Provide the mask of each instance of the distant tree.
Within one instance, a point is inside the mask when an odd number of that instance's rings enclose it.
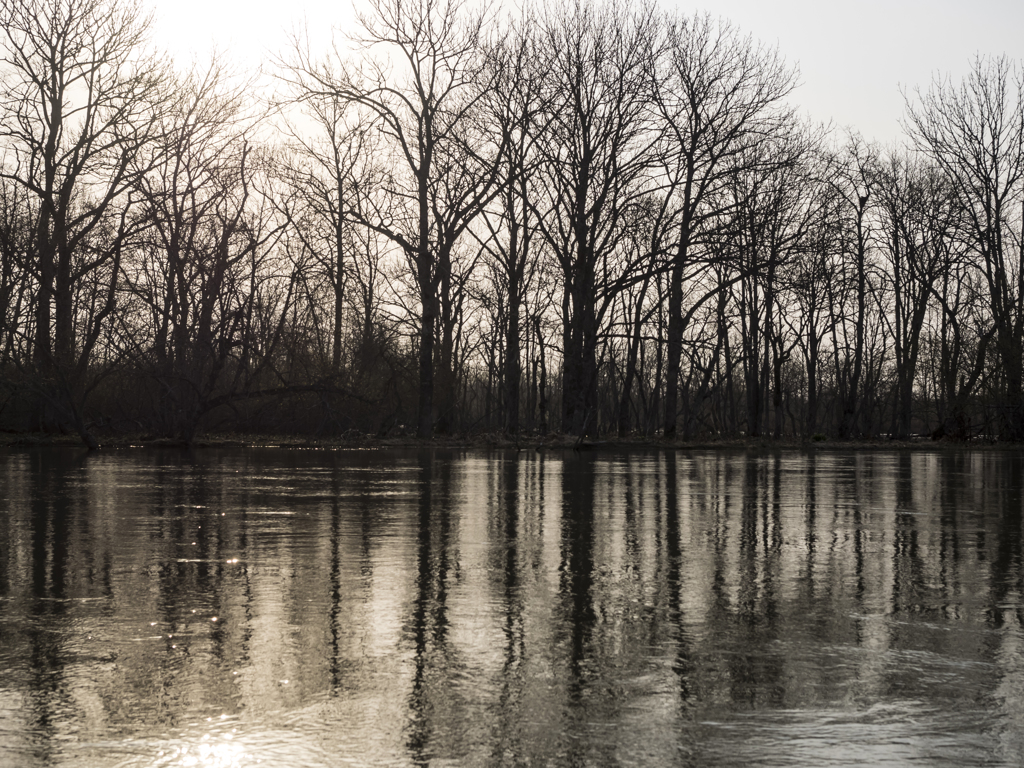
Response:
[[[658,138],[649,94],[655,61],[654,52],[662,31],[652,5],[605,4],[593,6],[580,4],[551,10],[538,26],[545,52],[534,65],[543,67],[545,84],[552,97],[545,103],[550,118],[537,149],[542,158],[536,204],[540,212],[538,228],[556,263],[561,286],[562,360],[562,424],[565,431],[579,436],[596,425],[600,324],[618,292],[637,279],[639,262],[627,262],[630,229],[637,219],[634,209],[643,204],[654,183],[651,177]]]
[[[833,336],[832,322],[838,319],[831,309],[836,303],[841,304],[844,287],[836,278],[839,273],[837,266],[842,261],[841,234],[838,224],[840,202],[833,190],[822,182],[808,190],[810,220],[805,240],[805,247],[799,251],[788,272],[789,313],[797,347],[801,355],[806,391],[802,431],[807,438],[817,434],[820,424],[822,385],[827,340]]]
[[[453,261],[458,243],[471,222],[498,192],[497,178],[501,155],[500,141],[495,143],[481,102],[491,88],[485,45],[486,11],[473,10],[461,0],[372,0],[369,13],[359,17],[363,32],[357,38],[367,55],[352,59],[335,48],[332,56],[320,62],[300,44],[282,77],[289,81],[298,100],[331,98],[364,110],[387,141],[387,174],[374,194],[360,199],[360,207],[349,207],[346,215],[391,241],[404,255],[418,295],[419,399],[416,432],[421,438],[432,435],[436,418],[450,415],[454,378],[455,349],[453,324],[458,321],[457,301],[453,301]],[[442,377],[435,394],[435,371]],[[438,410],[435,395],[446,399]],[[440,321],[441,345],[436,344]]]
[[[951,269],[950,256],[960,239],[963,223],[962,212],[949,180],[932,164],[901,152],[891,154],[879,164],[875,184],[880,222],[880,250],[888,263],[885,271],[892,297],[891,330],[896,381],[890,433],[902,440],[909,436],[914,412],[914,390],[921,350],[921,344],[929,309],[935,306],[938,281]]]
[[[734,224],[731,228],[739,298],[738,307],[743,355],[748,435],[759,436],[767,430],[769,410],[768,398],[771,393],[775,419],[773,431],[780,438],[783,427],[783,390],[782,373],[794,342],[785,339],[785,324],[782,319],[788,273],[797,255],[804,248],[813,219],[809,156],[816,148],[816,137],[801,126],[793,126],[790,130],[764,137],[741,155],[730,186]]]
[[[33,200],[27,209],[35,219],[27,268],[35,282],[33,343],[34,373],[38,396],[91,447],[97,446],[82,410],[95,379],[91,366],[96,345],[115,310],[120,259],[131,222],[132,189],[140,173],[139,154],[156,138],[164,78],[162,66],[145,49],[150,20],[134,0],[1,0],[0,5],[0,144],[3,154],[0,176],[24,189]]]
[[[934,286],[935,300],[940,307],[939,316],[926,330],[923,343],[938,425],[933,431],[933,437],[965,440],[976,434],[984,425],[976,408],[977,396],[984,386],[989,387],[994,375],[990,351],[997,329],[987,309],[989,304],[984,276],[973,265],[969,254],[970,246],[954,238],[942,250],[940,275]]]
[[[728,23],[703,15],[670,19],[667,44],[661,55],[655,85],[654,103],[669,135],[670,178],[679,213],[678,232],[671,254],[669,290],[664,432],[666,436],[676,435],[679,381],[685,329],[684,277],[701,251],[700,240],[708,222],[721,214],[721,189],[738,169],[737,158],[748,146],[787,122],[792,114],[781,104],[796,85],[796,72],[774,51],[760,45]]]
[[[305,99],[302,116],[287,126],[289,150],[282,163],[281,174],[291,193],[285,197],[284,213],[289,219],[293,233],[301,245],[302,258],[312,261],[310,268],[302,268],[304,281],[316,283],[307,289],[319,298],[321,283],[328,293],[329,367],[334,375],[341,375],[345,363],[343,351],[344,322],[347,284],[352,280],[358,236],[344,209],[357,206],[353,199],[368,176],[364,169],[372,167],[377,146],[358,113],[332,97],[312,98]]]
[[[833,332],[837,390],[841,405],[837,435],[843,439],[860,436],[866,428],[863,405],[868,389],[864,386],[868,352],[870,273],[869,252],[874,234],[872,227],[871,208],[876,202],[872,195],[872,183],[876,177],[878,154],[877,147],[865,142],[859,134],[850,131],[842,145],[827,154],[819,171],[823,181],[832,189],[838,217],[834,222],[839,230],[838,245],[843,257],[839,263],[841,270],[833,279],[849,287],[852,305],[840,307],[837,303],[831,303],[830,311],[842,314],[831,325]]]
[[[253,138],[256,122],[249,112],[245,84],[234,84],[215,61],[204,71],[194,71],[176,79],[174,96],[161,123],[161,138],[144,162],[151,167],[137,179],[133,193],[140,202],[139,213],[146,226],[125,269],[139,314],[121,316],[123,347],[140,368],[158,382],[160,395],[157,430],[191,444],[204,417],[215,407],[259,386],[257,371],[273,363],[272,347],[279,338],[282,308],[272,296],[280,287],[267,262],[283,228],[268,198],[270,164],[265,151]],[[286,273],[284,286],[290,298],[291,290]]]
[[[486,99],[487,107],[494,112],[494,125],[501,133],[502,154],[497,182],[500,191],[482,217],[482,246],[489,264],[496,298],[501,297],[494,316],[500,320],[501,346],[499,357],[501,362],[502,428],[514,435],[520,428],[523,341],[527,298],[539,259],[536,238],[535,186],[539,157],[536,147],[544,132],[545,119],[551,119],[543,107],[551,95],[545,87],[545,74],[536,61],[541,49],[531,28],[538,20],[527,14],[490,49],[489,62],[494,71],[493,86]]]
[[[27,343],[31,336],[31,318],[28,310],[36,286],[31,279],[31,265],[34,213],[31,206],[32,198],[27,190],[9,179],[0,179],[0,364],[10,375],[16,365],[23,365],[32,356]]]
[[[387,239],[365,225],[353,211],[365,211],[388,176],[387,143],[371,122],[364,111],[331,95],[305,97],[300,115],[292,116],[286,104],[281,128],[287,140],[276,169],[287,191],[276,198],[289,225],[285,245],[296,273],[297,291],[293,331],[306,354],[294,357],[299,366],[290,373],[293,383],[318,382],[321,402],[332,415],[327,419],[339,427],[378,431],[400,418],[393,405],[383,405],[394,394],[398,376],[394,368],[394,320],[383,311]]]
[[[624,358],[617,361],[622,370],[617,400],[615,420],[618,435],[623,438],[631,431],[634,397],[641,382],[641,353],[644,348],[644,333],[652,317],[656,315],[662,303],[662,296],[658,293],[660,271],[663,265],[662,246],[674,224],[671,209],[670,196],[652,194],[633,207],[633,221],[628,224],[626,236],[623,241],[627,263],[636,264],[638,269],[637,280],[626,286],[621,294],[622,308],[619,324],[625,331]]]
[[[966,212],[974,258],[987,288],[1000,386],[999,433],[1008,440],[1024,440],[1024,241],[1021,234],[1024,216],[1024,68],[1007,57],[978,57],[959,87],[947,80],[936,80],[926,92],[918,92],[914,102],[908,97],[908,128],[915,145],[930,156],[947,175]]]

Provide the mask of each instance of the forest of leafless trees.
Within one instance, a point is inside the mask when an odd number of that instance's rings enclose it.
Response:
[[[936,436],[1024,441],[1024,67],[1009,58],[978,56],[961,83],[942,78],[907,91],[904,144],[878,147],[851,128],[816,126],[800,116],[797,69],[726,20],[667,11],[642,0],[612,0],[506,8],[452,0],[370,0],[357,28],[339,31],[333,48],[318,50],[301,37],[249,80],[220,59],[184,66],[151,49],[148,10],[133,0],[0,0],[0,430],[75,433],[91,447],[112,433],[165,437],[189,443],[210,431],[337,437],[351,435],[525,434],[851,438]]]

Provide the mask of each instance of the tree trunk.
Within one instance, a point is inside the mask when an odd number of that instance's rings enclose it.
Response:
[[[510,291],[506,330],[504,367],[503,376],[505,407],[504,430],[509,434],[517,434],[519,430],[519,406],[521,381],[520,340],[520,301],[510,285]]]
[[[682,312],[682,265],[679,261],[671,268],[669,292],[667,347],[664,405],[664,438],[673,439],[677,434],[678,392],[681,364],[684,323]]]

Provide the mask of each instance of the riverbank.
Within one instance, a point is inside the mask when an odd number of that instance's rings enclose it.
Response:
[[[779,449],[906,450],[1018,449],[1024,447],[1020,444],[978,439],[967,442],[921,438],[895,440],[884,438],[848,440],[787,438],[732,438],[683,440],[640,437],[583,438],[562,434],[510,436],[498,433],[474,435],[439,436],[426,440],[409,437],[380,437],[368,435],[355,435],[327,438],[273,435],[219,434],[202,435],[189,446],[179,440],[142,435],[116,435],[99,439],[101,450],[122,450],[159,447],[168,448],[265,447],[331,450],[336,449],[375,449],[429,447],[446,448],[486,448],[542,451],[551,450],[604,451],[654,450],[770,450]],[[84,447],[78,435],[66,434],[0,432],[0,446],[15,447],[66,446]]]

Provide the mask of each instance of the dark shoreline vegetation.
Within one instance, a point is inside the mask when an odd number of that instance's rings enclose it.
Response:
[[[1024,443],[1002,443],[990,438],[932,440],[929,436],[916,435],[901,439],[884,436],[873,439],[834,440],[820,434],[807,438],[796,437],[770,438],[721,437],[689,440],[653,438],[639,436],[592,438],[556,433],[513,436],[498,432],[423,438],[413,436],[382,438],[366,435],[349,435],[330,438],[313,438],[285,435],[207,434],[186,443],[178,439],[148,435],[118,435],[100,440],[93,450],[124,451],[155,449],[283,449],[335,451],[412,449],[530,451],[621,453],[642,453],[650,451],[697,451],[752,452],[788,450],[815,451],[962,451],[1023,451]],[[0,448],[82,448],[82,441],[74,434],[0,432]]]
[[[334,48],[318,52],[300,38],[258,77],[240,78],[224,60],[186,66],[149,48],[147,8],[133,0],[24,0],[0,3],[0,420],[14,443],[71,435],[89,447],[145,443],[212,445],[229,433],[313,444],[696,445],[908,444],[1024,442],[1024,68],[1012,59],[979,55],[962,84],[943,78],[906,94],[906,144],[881,148],[854,130],[817,126],[800,117],[797,68],[728,21],[674,12],[640,1],[502,7],[449,0],[372,0],[357,29],[339,31]]]

